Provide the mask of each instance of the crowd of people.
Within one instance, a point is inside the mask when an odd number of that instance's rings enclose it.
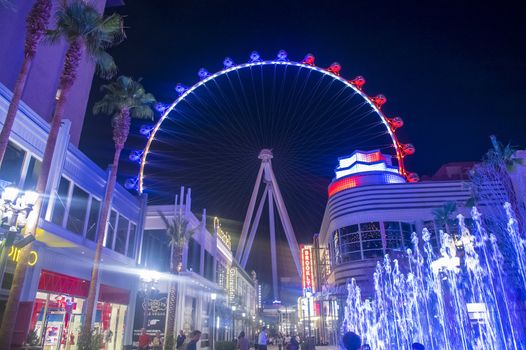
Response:
[[[297,336],[292,336],[279,334],[273,338],[269,338],[266,327],[262,327],[254,344],[255,350],[267,350],[268,344],[278,345],[278,350],[300,350],[300,342]],[[162,350],[164,345],[164,340],[158,330],[154,337],[150,337],[143,328],[138,340],[138,350]],[[188,343],[185,333],[181,330],[177,336],[175,345],[177,350],[197,350],[197,343],[201,337],[201,332],[197,330],[191,332]],[[362,340],[360,336],[353,332],[346,332],[341,339],[341,343],[343,350],[372,350],[369,344],[362,344]],[[235,348],[239,350],[250,350],[250,342],[244,331],[241,331],[235,342]],[[411,350],[426,350],[423,344],[414,342],[412,346]]]
[[[138,350],[162,350],[164,346],[164,339],[161,335],[160,331],[157,331],[155,336],[151,337],[147,334],[146,329],[143,328],[139,336],[138,343]],[[187,338],[183,330],[182,329],[177,337],[175,346],[177,350],[197,350],[196,343],[200,340],[201,336],[201,331],[195,330],[190,334],[189,338],[189,342],[186,342]]]
[[[346,350],[372,350],[370,344],[362,344],[362,340],[359,335],[353,332],[348,332],[343,335],[342,340],[342,347]],[[416,342],[412,344],[411,350],[426,350],[423,344]]]

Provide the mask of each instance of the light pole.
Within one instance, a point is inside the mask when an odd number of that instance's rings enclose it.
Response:
[[[233,338],[235,341],[235,313],[236,309],[237,309],[235,305],[233,305],[232,308],[232,328]]]
[[[9,186],[3,189],[0,198],[0,215],[1,225],[0,230],[5,236],[0,257],[0,289],[2,285],[7,264],[8,250],[14,248],[18,250],[35,240],[34,235],[29,235],[15,241],[15,240],[27,223],[27,219],[38,197],[38,193],[31,191],[22,191],[15,187]],[[18,253],[13,252],[13,260],[17,261]]]
[[[142,284],[140,289],[143,294],[144,298],[143,303],[143,323],[142,328],[147,328],[148,311],[150,306],[150,302],[151,296],[157,292],[156,285],[159,280],[159,272],[154,271],[143,270],[140,277]]]
[[[214,350],[215,342],[215,336],[216,332],[215,327],[216,329],[215,310],[215,305],[217,297],[217,294],[215,293],[211,293],[210,298],[211,296],[212,306],[212,313],[211,332],[211,336],[210,349],[213,350]]]

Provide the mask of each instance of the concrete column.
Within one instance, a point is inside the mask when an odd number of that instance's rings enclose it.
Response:
[[[134,323],[135,310],[137,298],[137,292],[136,288],[130,290],[130,295],[129,293],[130,300],[126,314],[123,342],[124,345],[131,345],[132,342]],[[136,286],[137,288],[137,283]]]

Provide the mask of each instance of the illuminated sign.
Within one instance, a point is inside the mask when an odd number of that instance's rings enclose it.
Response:
[[[308,291],[313,292],[313,274],[312,253],[311,246],[302,246],[301,250],[302,256],[302,276],[303,288],[306,293]]]
[[[8,254],[8,258],[9,256],[13,262],[18,263],[19,259],[20,259],[21,249],[14,246],[11,246]],[[29,266],[33,266],[37,263],[38,259],[38,253],[35,251],[31,251],[29,255],[29,257],[27,263]]]

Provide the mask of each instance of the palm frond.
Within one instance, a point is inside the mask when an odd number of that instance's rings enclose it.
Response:
[[[100,88],[105,94],[103,98],[94,106],[94,113],[103,113],[112,115],[126,109],[130,112],[131,117],[140,119],[153,118],[154,112],[152,107],[156,102],[155,98],[151,93],[146,93],[144,87],[138,82],[130,77],[121,75],[113,82],[104,85]]]
[[[97,71],[102,78],[109,79],[117,73],[118,69],[116,64],[112,56],[103,50],[99,50],[99,51],[92,53],[91,57],[93,58],[96,64]]]

